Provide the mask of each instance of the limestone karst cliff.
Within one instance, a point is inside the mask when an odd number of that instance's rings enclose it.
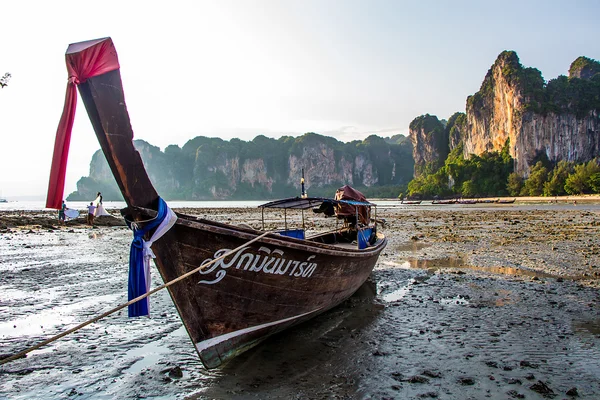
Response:
[[[594,91],[593,82],[588,85],[583,79],[593,79],[598,72],[597,62],[583,63],[578,59],[572,64],[581,66],[571,68],[571,77],[560,77],[545,84],[540,72],[533,68],[523,68],[515,52],[502,52],[487,74],[479,92],[468,99],[466,113],[467,117],[464,140],[464,155],[480,154],[484,151],[499,151],[508,139],[510,143],[510,154],[516,161],[516,171],[521,174],[527,176],[531,165],[542,153],[552,162],[563,160],[581,162],[588,161],[600,154],[598,103],[593,98],[587,103],[580,98]]]
[[[409,130],[409,136],[413,146],[413,157],[415,165],[415,177],[425,173],[430,173],[441,167],[449,152],[449,138],[442,123],[437,117],[427,114],[416,118],[410,123]]]
[[[465,115],[455,114],[455,120],[447,124],[445,134],[427,135],[411,129],[410,136],[413,143],[416,175],[424,163],[443,165],[447,145],[439,142],[441,136],[447,139],[450,151],[462,142],[465,159],[472,154],[480,155],[485,152],[498,151],[508,142],[510,155],[515,159],[516,172],[528,177],[530,166],[542,156],[555,163],[561,160],[584,162],[600,155],[600,62],[581,56],[571,64],[568,77],[564,76],[545,82],[539,70],[522,66],[516,53],[512,51],[503,51],[487,73],[478,92],[467,98]]]
[[[286,137],[275,139],[259,136],[248,142],[237,139],[227,141],[217,138],[197,137],[187,142],[183,147],[169,146],[164,151],[141,140],[134,140],[151,180],[161,195],[168,199],[194,200],[263,199],[293,196],[300,194],[300,178],[304,169],[306,187],[310,195],[333,195],[337,187],[347,184],[359,187],[368,187],[406,184],[413,176],[413,166],[411,142],[400,136],[384,139],[373,135],[362,141],[343,143],[333,138],[311,133],[296,138]],[[98,151],[93,157],[90,167],[90,176],[79,179],[77,192],[70,194],[69,200],[88,199],[94,197],[96,191],[102,191],[105,199],[119,199],[120,195],[102,152]]]

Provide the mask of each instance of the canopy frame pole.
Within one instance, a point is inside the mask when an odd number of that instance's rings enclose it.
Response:
[[[374,218],[375,222],[374,225],[376,229],[377,227],[377,207],[373,207]]]

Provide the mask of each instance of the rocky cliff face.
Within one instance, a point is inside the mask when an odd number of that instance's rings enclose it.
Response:
[[[478,92],[468,97],[465,114],[458,113],[450,118],[444,133],[432,122],[427,129],[423,121],[433,118],[428,115],[419,117],[411,123],[410,137],[413,143],[415,166],[415,177],[427,165],[442,165],[447,155],[446,148],[440,141],[447,140],[450,151],[462,142],[465,159],[473,154],[480,155],[485,152],[500,151],[508,142],[510,155],[515,159],[516,172],[523,176],[528,176],[531,165],[542,156],[553,162],[564,160],[582,163],[600,155],[600,63],[585,57],[580,57],[571,64],[568,77],[561,76],[546,83],[538,69],[522,67],[515,52],[506,51],[501,53],[486,75]]]
[[[362,141],[343,143],[331,138],[312,133],[308,133],[298,138],[285,137],[280,139],[271,139],[261,136],[248,143],[235,139],[228,142],[217,138],[198,137],[189,141],[184,147],[170,146],[164,151],[143,141],[134,141],[152,182],[163,198],[192,200],[263,199],[293,196],[300,193],[302,170],[304,171],[306,189],[312,196],[332,195],[338,187],[347,184],[359,187],[406,184],[412,177],[413,167],[410,143],[397,137],[392,140],[372,136]],[[106,199],[119,198],[118,189],[102,153],[98,151],[94,156],[90,168],[90,176],[82,178],[78,183],[78,191],[69,196],[70,200],[88,199],[98,191],[102,191]]]
[[[520,87],[516,86],[505,77],[504,72],[510,68],[515,68],[515,64],[519,60],[511,56],[515,53],[504,53],[498,59],[487,75],[482,86],[481,93],[471,97],[467,103],[466,114],[466,127],[463,139],[465,156],[472,154],[480,154],[486,151],[499,151],[509,139],[513,145],[517,143],[517,138],[521,123],[516,111],[522,111],[523,94]]]
[[[582,114],[582,107],[575,107],[571,100],[562,104],[551,89],[559,84],[552,81],[545,85],[540,72],[535,69],[522,67],[515,52],[503,52],[488,72],[479,92],[467,99],[466,120],[463,139],[465,158],[472,154],[480,154],[486,151],[500,151],[508,140],[510,154],[516,161],[516,171],[522,175],[527,176],[531,165],[540,155],[544,155],[552,162],[563,160],[579,162],[588,161],[600,154],[598,110],[593,108]],[[581,85],[573,81],[583,77],[590,77],[594,68],[587,65],[572,69],[573,74],[567,82],[566,77],[558,78],[568,85]],[[561,97],[569,95],[567,86]]]
[[[272,186],[274,182],[273,178],[268,176],[267,168],[263,159],[255,159],[253,160],[245,160],[243,166],[241,167],[239,180],[245,183],[249,183],[253,187],[256,185],[263,185],[268,192],[272,191]],[[232,170],[232,177],[231,184],[235,185],[235,174]]]
[[[413,148],[413,157],[415,165],[415,177],[427,172],[432,172],[441,167],[449,152],[449,139],[443,124],[439,121],[437,117],[428,114],[416,118],[411,123],[409,127],[409,135]]]
[[[588,161],[600,155],[600,128],[598,110],[593,110],[586,116],[582,118],[570,113],[562,114],[551,113],[544,115],[529,112],[523,115],[514,148],[517,161],[517,172],[527,175],[534,159],[538,153],[543,153],[552,161],[557,162],[561,160],[575,161],[579,163]]]
[[[288,176],[287,183],[297,189],[301,186],[302,169],[304,169],[306,187],[320,187],[332,185],[337,185],[342,182],[349,185],[364,186],[369,187],[378,184],[378,178],[373,169],[373,164],[366,154],[358,154],[353,159],[349,159],[345,156],[336,157],[334,149],[323,143],[317,144],[304,147],[301,156],[290,155],[289,160],[290,171]],[[380,156],[389,157],[389,154],[383,154]]]
[[[307,187],[313,186],[322,186],[345,180],[349,180],[349,185],[353,184],[351,172],[351,166],[347,164],[345,159],[341,158],[337,164],[334,149],[328,146],[324,143],[311,143],[304,147],[300,156],[293,154],[290,155],[289,162],[290,171],[287,179],[287,183],[297,188],[301,185],[302,168],[305,172],[305,183]]]

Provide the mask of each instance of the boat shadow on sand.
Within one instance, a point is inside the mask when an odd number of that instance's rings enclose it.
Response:
[[[338,306],[308,321],[281,333],[276,334],[258,346],[240,355],[217,370],[211,371],[215,375],[215,381],[195,397],[189,398],[230,398],[265,395],[272,393],[278,396],[294,395],[303,387],[313,393],[320,385],[326,393],[332,385],[337,386],[336,393],[340,394],[340,389],[350,394],[356,393],[358,378],[362,370],[357,363],[357,355],[363,352],[372,353],[372,345],[366,344],[365,333],[369,331],[375,321],[385,307],[377,300],[375,283],[370,280],[363,284],[353,296]],[[294,393],[284,393],[289,388],[294,388]]]

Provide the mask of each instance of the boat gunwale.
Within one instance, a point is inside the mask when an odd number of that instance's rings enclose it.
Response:
[[[381,252],[387,243],[387,238],[381,232],[377,232],[377,241],[372,245],[363,249],[343,247],[304,239],[305,240],[281,235],[274,231],[260,240],[259,243],[267,243],[302,251],[308,251],[340,257],[365,258]],[[236,237],[243,240],[248,241],[264,233],[263,231],[245,227],[219,222],[177,212],[178,219],[174,225],[180,225],[195,229],[207,231],[225,236]],[[157,214],[157,211],[140,207],[128,207],[121,210],[121,214],[130,210],[140,211],[148,215],[153,216]]]

